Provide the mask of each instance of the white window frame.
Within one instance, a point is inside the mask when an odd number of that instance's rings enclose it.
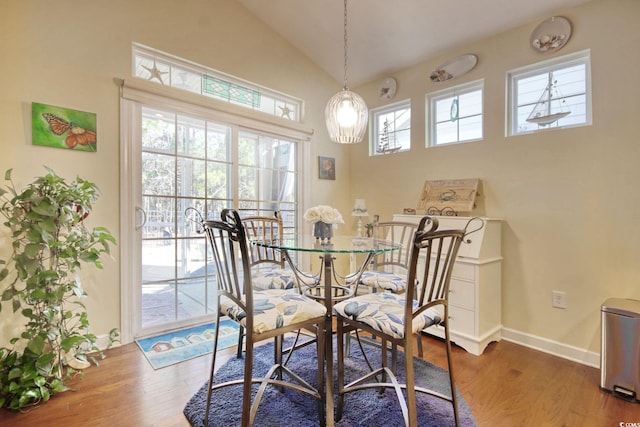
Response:
[[[369,155],[373,156],[389,154],[408,151],[410,150],[411,134],[411,100],[407,99],[370,110],[369,131]],[[378,124],[380,116],[394,115],[394,122],[397,120],[396,113],[403,114],[404,109],[409,115],[408,119],[409,123],[408,128],[403,128],[398,131],[408,131],[408,146],[401,145],[395,149],[393,143],[388,151],[379,151],[380,143],[380,138],[383,131]],[[395,136],[395,123],[389,125],[392,129],[388,136],[392,138]]]
[[[484,79],[475,81],[437,91],[426,95],[426,114],[428,127],[426,147],[439,147],[454,144],[475,142],[483,140],[484,134]],[[457,137],[454,141],[439,142],[438,137],[438,123],[445,123],[443,122],[438,122],[438,112],[437,108],[438,102],[450,98],[455,98],[457,109],[455,119],[450,120],[456,124]],[[480,112],[461,117],[459,115],[460,110],[459,101],[459,97],[463,95],[480,91]],[[460,119],[468,118],[480,117],[480,136],[475,138],[460,138]],[[453,114],[453,101],[448,113]]]
[[[513,136],[545,131],[552,129],[561,129],[592,125],[592,101],[590,59],[590,50],[584,50],[537,63],[513,70],[507,73],[507,81],[508,91],[507,98],[508,102],[507,109],[507,136]],[[565,101],[566,109],[577,112],[574,116],[567,116],[547,125],[525,124],[526,118],[530,113],[524,113],[526,107],[531,111],[538,97],[532,103],[531,99],[523,100],[518,100],[518,84],[525,79],[529,79],[533,77],[569,69],[578,66],[584,66],[584,92],[561,92],[560,97]],[[584,97],[584,102],[576,102],[582,97]],[[519,117],[518,111],[520,107],[523,110]],[[585,120],[577,120],[582,116]]]

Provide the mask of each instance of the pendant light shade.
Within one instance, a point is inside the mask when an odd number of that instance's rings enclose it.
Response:
[[[346,89],[344,89],[330,98],[325,109],[325,116],[327,128],[331,139],[334,142],[348,144],[361,142],[367,127],[368,119],[368,113],[365,101],[357,94]]]
[[[361,142],[364,134],[367,128],[368,118],[368,112],[366,104],[362,97],[348,89],[347,80],[347,0],[344,0],[344,85],[343,90],[335,94],[328,102],[325,108],[325,117],[327,129],[332,142],[348,144]]]

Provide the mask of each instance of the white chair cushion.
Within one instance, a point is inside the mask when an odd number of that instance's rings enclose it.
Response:
[[[334,306],[334,312],[345,318],[352,319],[367,325],[376,330],[397,338],[403,338],[404,332],[404,316],[405,294],[396,294],[388,292],[380,292],[361,295],[341,302]],[[441,322],[443,311],[441,307],[431,307],[414,319],[412,325],[412,332],[414,333]],[[414,300],[412,305],[417,308],[418,302]]]
[[[293,289],[297,287],[295,274],[291,269],[276,268],[265,270],[257,271],[252,274],[252,281],[254,289],[264,290],[271,289]],[[306,276],[302,275],[300,277],[302,284],[309,286],[316,284],[320,279],[316,276]]]
[[[287,326],[325,315],[327,310],[325,306],[301,294],[281,289],[272,289],[268,290],[257,290],[253,291],[254,313],[254,333],[261,333]],[[242,326],[246,328],[246,313],[233,300],[223,297],[220,304],[221,311]]]
[[[407,277],[406,275],[383,271],[377,271],[366,271],[361,275],[360,283],[366,286],[376,288],[395,293],[402,293],[406,292],[406,283]]]

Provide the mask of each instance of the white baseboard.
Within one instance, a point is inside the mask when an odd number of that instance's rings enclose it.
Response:
[[[550,354],[582,364],[600,369],[600,354],[583,349],[536,336],[507,328],[502,328],[502,339],[546,353]]]

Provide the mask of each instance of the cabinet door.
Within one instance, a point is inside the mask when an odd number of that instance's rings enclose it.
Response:
[[[451,282],[449,299],[450,305],[470,310],[475,312],[476,306],[476,290],[475,283],[456,279],[452,279]]]

